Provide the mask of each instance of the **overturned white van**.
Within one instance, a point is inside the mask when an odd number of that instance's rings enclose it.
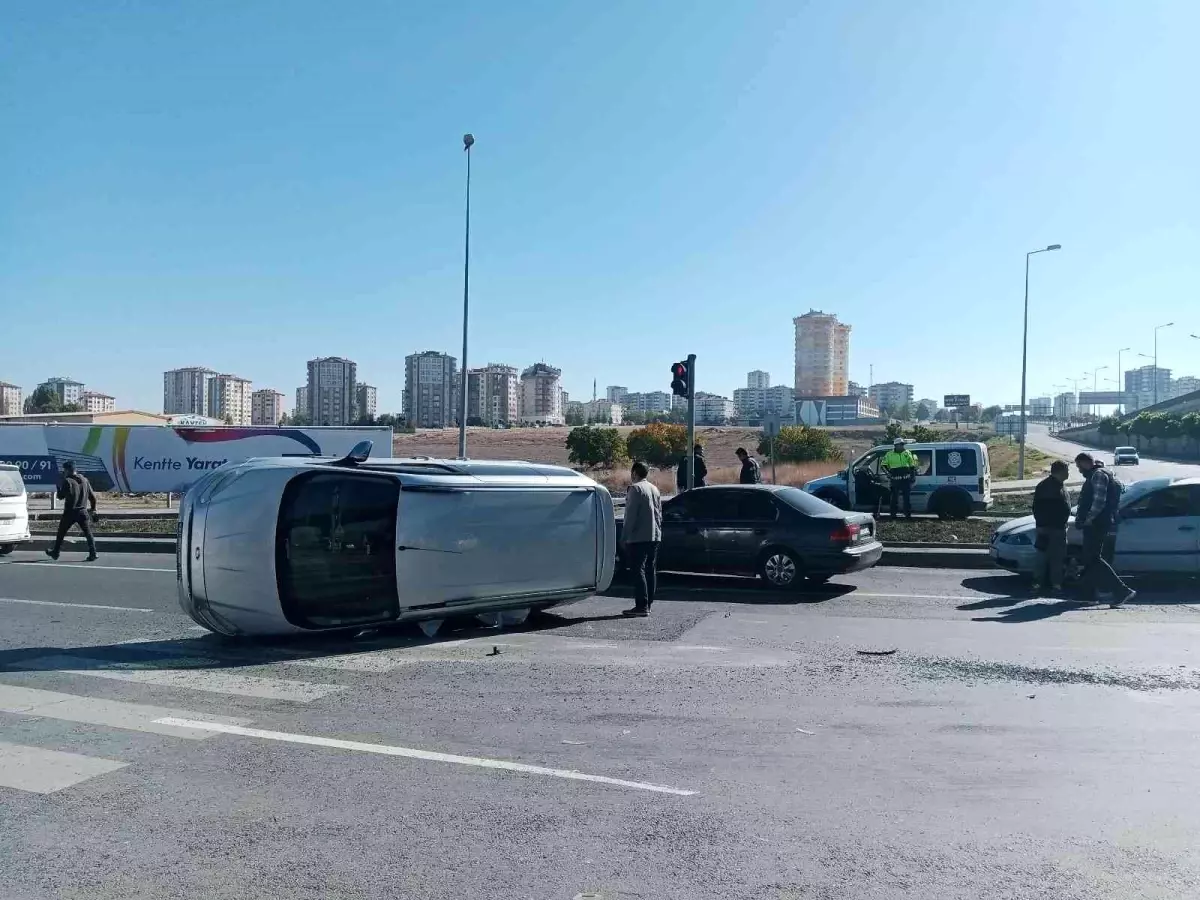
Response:
[[[612,500],[605,488],[571,469],[532,463],[419,459],[369,459],[370,444],[365,442],[343,459],[294,457],[254,459],[220,469],[197,482],[181,502],[177,551],[177,576],[181,608],[199,624],[227,636],[280,635],[419,621],[429,630],[446,617],[465,615],[522,617],[530,611],[574,601],[607,588],[613,576],[616,534]]]

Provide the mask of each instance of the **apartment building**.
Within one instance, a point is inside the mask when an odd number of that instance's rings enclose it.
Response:
[[[488,426],[517,424],[520,416],[520,382],[518,370],[514,367],[502,364],[490,363],[483,368],[468,370],[467,422],[478,421]]]
[[[293,414],[307,416],[309,412],[309,403],[308,390],[307,386],[303,386],[296,389],[295,394],[295,405],[293,410]]]
[[[0,416],[15,416],[23,414],[23,392],[20,386],[6,382],[0,381]]]
[[[913,385],[893,381],[871,385],[868,391],[868,396],[875,407],[882,409],[897,409],[911,403],[914,396]]]
[[[356,389],[356,415],[358,420],[368,416],[373,420],[378,414],[378,392],[376,387],[361,382]]]
[[[715,425],[725,425],[736,416],[735,406],[732,400],[714,394],[699,392],[695,396],[696,410],[696,424]]]
[[[611,403],[624,404],[626,397],[629,393],[628,387],[612,385],[606,388],[606,399]]]
[[[770,387],[770,377],[769,373],[761,370],[755,370],[748,373],[746,387],[750,389],[755,389],[764,390]]]
[[[312,424],[322,426],[343,426],[351,424],[356,420],[357,382],[357,366],[354,361],[339,357],[326,357],[310,360],[307,364],[307,412]]]
[[[814,310],[794,319],[795,335],[795,396],[844,396],[848,394],[849,342],[851,326],[840,323],[835,315]]]
[[[847,396],[856,397],[868,397],[868,387],[860,384],[854,381],[849,381],[847,388]]]
[[[456,424],[455,412],[457,404],[456,387],[459,383],[457,377],[457,362],[455,357],[436,351],[423,351],[405,357],[404,414],[409,425],[425,428],[446,428]]]
[[[1061,420],[1068,420],[1074,418],[1078,413],[1077,397],[1075,393],[1061,393],[1055,396],[1053,401],[1054,409],[1054,418]]]
[[[1053,415],[1054,402],[1052,397],[1047,396],[1043,397],[1030,398],[1029,405],[1028,415],[1037,418],[1049,418]]]
[[[116,411],[115,397],[96,391],[83,391],[80,402],[84,411],[90,413],[104,413]]]
[[[1171,397],[1176,398],[1196,391],[1200,391],[1200,378],[1193,376],[1183,376],[1178,378],[1173,379],[1171,383]]]
[[[788,385],[779,385],[772,387],[761,388],[751,387],[736,389],[733,393],[733,401],[737,418],[744,419],[758,419],[771,414],[778,415],[788,418],[792,418],[795,399],[794,390]]]
[[[630,392],[625,395],[622,405],[624,412],[639,412],[648,415],[668,414],[673,407],[672,399],[673,395],[664,391],[654,391],[650,392]]]
[[[166,415],[186,414],[208,416],[209,385],[213,377],[217,374],[214,370],[203,367],[186,367],[164,372],[164,389],[163,412]]]
[[[540,362],[523,370],[521,374],[519,415],[521,423],[527,425],[541,424],[562,425],[565,420],[562,404],[561,370]]]
[[[234,425],[250,425],[252,418],[252,385],[250,380],[231,374],[221,373],[213,376],[208,383],[208,407],[207,416]]]
[[[1124,373],[1125,386],[1124,391],[1130,410],[1142,409],[1171,398],[1171,378],[1172,370],[1151,365],[1147,365],[1136,369],[1128,370]]]
[[[60,404],[64,406],[73,405],[82,405],[82,396],[85,390],[85,385],[72,379],[56,376],[48,379],[38,385],[36,389],[49,388],[56,396]]]
[[[604,399],[597,400],[580,403],[578,411],[586,423],[610,425],[623,425],[623,408],[621,404]]]
[[[251,392],[251,425],[258,426],[277,426],[285,414],[285,395],[281,392],[273,389],[265,388]]]

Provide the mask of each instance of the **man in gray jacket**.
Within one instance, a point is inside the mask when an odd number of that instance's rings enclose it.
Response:
[[[645,463],[638,461],[633,464],[631,471],[632,481],[627,493],[621,540],[625,548],[626,560],[634,579],[635,595],[635,606],[622,612],[624,616],[649,617],[656,590],[656,564],[658,551],[662,536],[662,511],[660,494],[657,488],[647,480],[648,469]]]
[[[1075,459],[1078,470],[1086,479],[1079,496],[1074,526],[1082,531],[1082,572],[1080,578],[1078,600],[1090,604],[1095,602],[1098,588],[1111,593],[1111,606],[1116,609],[1134,598],[1137,594],[1123,582],[1103,557],[1105,541],[1114,523],[1122,490],[1121,486],[1102,463],[1086,452],[1080,452]]]

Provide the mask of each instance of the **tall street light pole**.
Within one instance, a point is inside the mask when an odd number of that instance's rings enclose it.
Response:
[[[1158,360],[1158,332],[1163,328],[1170,327],[1175,324],[1172,322],[1154,327],[1154,404],[1157,405],[1158,401],[1158,385],[1159,381]]]
[[[1027,252],[1025,262],[1025,281],[1023,335],[1020,410],[1020,424],[1018,470],[1018,479],[1025,479],[1025,456],[1027,416],[1026,403],[1027,355],[1028,331],[1029,291],[1029,273],[1030,257],[1034,254],[1062,249],[1060,244],[1051,244],[1044,248]]]
[[[1110,367],[1106,366],[1101,366],[1091,371],[1091,373],[1093,380],[1093,394],[1098,390],[1098,372],[1101,371],[1106,370]],[[1092,404],[1092,411],[1094,415],[1099,404]]]
[[[466,155],[466,193],[465,216],[463,299],[463,335],[462,356],[460,372],[459,427],[458,455],[460,459],[467,459],[466,431],[468,392],[468,373],[467,362],[468,340],[469,284],[470,213],[471,148],[474,143],[473,135],[468,133],[463,136],[464,151]]]
[[[1121,382],[1124,376],[1123,375],[1121,359],[1123,352],[1131,352],[1131,348],[1121,348],[1118,352],[1118,366],[1117,368],[1118,390],[1121,391],[1123,396],[1124,387]],[[1119,412],[1122,414],[1124,413],[1123,403],[1118,405]]]

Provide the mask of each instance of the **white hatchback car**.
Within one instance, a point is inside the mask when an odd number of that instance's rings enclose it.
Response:
[[[1137,448],[1129,446],[1122,446],[1114,448],[1114,457],[1113,462],[1114,466],[1129,465],[1140,465],[1140,459]]]
[[[9,554],[19,543],[31,540],[26,490],[20,469],[13,465],[0,464],[0,555]]]
[[[1116,571],[1130,574],[1173,574],[1200,575],[1200,478],[1149,478],[1129,485],[1122,496],[1116,524],[1106,550]],[[1030,515],[1004,523],[992,533],[989,553],[997,566],[1025,575],[1032,575],[1036,558],[1034,517]],[[1077,558],[1081,542],[1081,531],[1072,527],[1068,529],[1068,559]]]

